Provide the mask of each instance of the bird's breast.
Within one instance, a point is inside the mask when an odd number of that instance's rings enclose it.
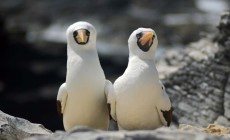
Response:
[[[74,63],[70,63],[68,67],[67,72],[66,80],[67,90],[69,93],[70,94],[93,94],[101,92],[103,93],[104,91],[105,77],[103,72],[100,66],[93,63],[76,63],[72,62]]]
[[[135,106],[135,108],[143,108],[150,107],[150,108],[154,106],[156,102],[158,94],[161,90],[157,73],[156,69],[153,68],[148,66],[136,65],[138,66],[133,65],[133,66],[127,68],[126,72],[115,82],[114,86],[116,97],[117,103],[121,108],[125,106],[128,108],[131,107],[131,108]]]

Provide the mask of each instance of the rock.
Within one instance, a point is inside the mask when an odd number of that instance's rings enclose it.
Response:
[[[214,123],[217,124],[223,125],[230,124],[230,121],[224,116],[218,116],[218,117]]]
[[[222,14],[221,17],[221,18],[218,28],[220,32],[219,36],[216,37],[216,41],[222,45],[225,45],[227,39],[228,41],[229,39],[230,33],[229,29],[230,21],[230,17],[229,12],[226,12]]]
[[[182,109],[180,110],[191,112],[191,113],[195,111],[196,110],[189,105],[183,102],[180,102],[178,105],[179,109]]]
[[[3,140],[7,140],[22,139],[30,137],[36,135],[45,135],[53,133],[42,126],[44,125],[39,124],[35,124],[28,121],[24,119],[19,118],[11,116],[0,111],[0,139]]]
[[[210,135],[199,129],[193,129],[197,131],[183,130],[179,130],[175,128],[169,128],[163,127],[155,130],[151,130],[143,131],[145,130],[139,131],[109,131],[109,132],[90,129],[85,127],[77,127],[72,130],[73,131],[67,132],[59,131],[54,133],[54,134],[43,136],[37,136],[26,139],[29,140],[61,140],[65,139],[72,140],[78,139],[91,140],[105,140],[109,139],[120,140],[137,140],[142,139],[147,140],[151,139],[156,140],[186,140],[211,140],[216,139],[221,140],[225,140],[229,139],[228,135],[220,136]],[[222,131],[225,133],[228,131]],[[224,129],[222,130],[226,130],[228,129]]]
[[[230,55],[230,13],[224,13],[221,18],[220,24],[218,27],[220,32],[216,34],[214,38],[203,38],[199,41],[191,44],[187,49],[181,50],[171,53],[169,51],[161,62],[159,62],[159,66],[163,63],[165,70],[169,69],[168,73],[164,71],[162,72],[158,69],[160,74],[164,76],[163,83],[165,84],[166,90],[170,97],[174,108],[174,114],[178,119],[179,123],[194,124],[202,126],[206,126],[213,123],[222,124],[226,126],[230,126],[230,99]],[[170,67],[176,67],[179,69],[177,71],[171,72]]]
[[[213,58],[214,57],[216,52],[217,52],[219,48],[218,49],[217,43],[214,43],[208,39],[204,38],[203,38],[197,42],[193,43],[190,44],[190,47],[186,48],[186,54],[193,59],[197,60],[198,61],[202,60],[206,60],[211,57]]]
[[[179,130],[185,131],[196,132],[200,132],[203,130],[200,128],[189,125],[185,124],[180,124],[179,126]]]
[[[164,79],[171,74],[178,71],[179,69],[184,67],[188,65],[194,61],[197,62],[204,60],[208,60],[209,58],[213,58],[218,51],[219,50],[218,45],[218,44],[207,38],[203,38],[197,42],[191,43],[188,47],[183,50],[184,49],[180,48],[169,49],[163,57],[159,62],[158,65],[159,75],[161,79]],[[197,74],[196,72],[190,71],[194,73],[192,74]]]
[[[219,125],[213,124],[209,124],[206,128],[196,127],[189,125],[185,124],[181,124],[179,127],[179,130],[185,131],[196,132],[203,132],[208,133],[214,135],[222,136],[226,136],[229,137],[230,135],[230,133],[229,128]]]
[[[203,129],[204,132],[216,135],[229,135],[229,128],[224,127],[220,125],[210,124],[207,128]]]

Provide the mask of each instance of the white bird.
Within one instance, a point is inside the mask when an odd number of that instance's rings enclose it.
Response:
[[[108,102],[111,106],[111,115],[113,119],[117,121],[119,129],[131,130],[148,129],[154,129],[163,126],[169,126],[171,122],[172,118],[172,108],[171,103],[163,85],[159,79],[157,70],[155,66],[155,52],[158,45],[158,40],[155,31],[149,28],[139,28],[133,32],[130,36],[128,41],[129,49],[129,60],[128,65],[123,75],[118,78],[114,83],[114,91],[109,93],[108,98]]]
[[[57,106],[59,114],[63,116],[63,122],[65,130],[69,130],[76,126],[82,125],[97,129],[107,130],[109,125],[109,112],[107,106],[107,94],[109,87],[111,83],[109,81],[105,80],[105,76],[100,64],[96,47],[96,31],[94,27],[90,24],[86,22],[76,22],[68,27],[66,34],[67,38],[67,69],[66,82],[61,85],[58,92],[57,99]]]

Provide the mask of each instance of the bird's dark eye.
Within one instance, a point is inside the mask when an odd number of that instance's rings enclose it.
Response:
[[[142,37],[142,33],[137,33],[139,34],[136,34],[137,39],[140,39]]]
[[[86,35],[89,36],[90,34],[90,33],[87,29],[86,31]]]
[[[76,31],[75,32],[74,30],[73,35],[75,38],[78,34],[78,32]]]
[[[161,87],[163,91],[164,89],[163,85],[162,87]]]

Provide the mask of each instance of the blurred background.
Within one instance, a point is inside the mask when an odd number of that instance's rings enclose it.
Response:
[[[220,14],[224,11],[230,9],[230,0],[224,0],[151,0],[99,0],[95,1],[91,0],[41,0],[37,1],[33,0],[1,0],[0,9],[0,41],[1,39],[0,51],[0,110],[11,115],[24,118],[35,123],[40,123],[52,131],[63,128],[62,122],[57,113],[56,108],[56,97],[59,86],[65,81],[66,67],[66,40],[65,33],[68,26],[77,21],[83,20],[92,23],[96,28],[98,32],[98,36],[97,47],[101,63],[107,78],[113,81],[124,72],[128,61],[128,53],[127,40],[132,31],[139,27],[149,27],[154,29],[158,35],[159,45],[157,52],[157,59],[160,59],[168,49],[175,48],[183,48],[191,42],[196,41],[207,32],[215,32],[219,21]]]

